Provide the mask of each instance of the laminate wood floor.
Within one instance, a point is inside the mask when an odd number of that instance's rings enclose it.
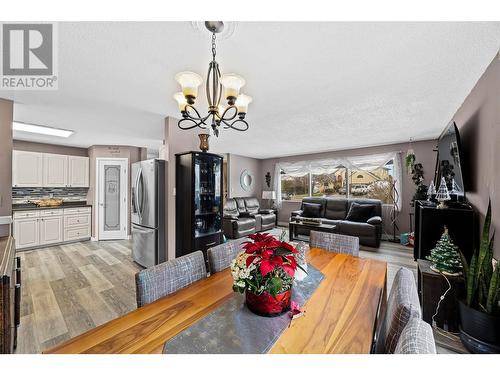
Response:
[[[86,241],[29,251],[18,252],[22,262],[22,290],[21,321],[19,329],[18,345],[16,353],[39,353],[97,326],[124,314],[136,308],[135,285],[134,275],[142,268],[131,260],[131,241],[102,241],[96,242]]]
[[[22,260],[22,301],[17,353],[39,353],[106,322],[124,314],[136,308],[135,285],[134,275],[142,268],[133,261],[131,255],[131,241],[85,241],[18,253]],[[388,290],[391,287],[395,274],[400,267],[405,267],[413,271],[416,279],[417,267],[413,260],[412,249],[393,243],[383,241],[379,249],[361,248],[360,257],[383,260],[388,263]],[[281,230],[274,229],[271,234],[279,234]]]

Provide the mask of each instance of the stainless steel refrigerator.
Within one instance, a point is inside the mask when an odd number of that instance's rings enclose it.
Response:
[[[149,267],[166,261],[167,256],[165,228],[166,203],[165,170],[166,165],[165,161],[156,159],[152,159],[138,162],[132,164],[132,190],[131,194],[132,208],[132,255],[134,260],[139,264],[145,267]]]

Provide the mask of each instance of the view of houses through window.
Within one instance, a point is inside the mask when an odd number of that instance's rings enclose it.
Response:
[[[300,177],[288,175],[282,172],[281,177],[281,190],[282,200],[300,200],[305,197],[312,196],[318,197],[335,196],[340,197],[367,198],[380,199],[383,203],[392,204],[393,186],[393,160],[392,160],[382,167],[376,166],[365,168],[362,170],[351,169],[343,166],[339,166],[329,173],[317,174],[310,172]]]

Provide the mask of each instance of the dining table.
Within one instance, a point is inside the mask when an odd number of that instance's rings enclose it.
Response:
[[[380,329],[387,298],[387,262],[327,251],[319,248],[311,248],[307,253],[307,261],[325,276],[303,308],[304,314],[291,322],[267,353],[295,354],[306,353],[368,354],[373,352],[374,343]],[[232,288],[233,281],[230,269],[225,269],[176,292],[130,312],[71,339],[45,352],[51,354],[65,353],[70,354],[87,353],[91,354],[162,353],[165,343],[213,312],[230,299],[234,292]]]

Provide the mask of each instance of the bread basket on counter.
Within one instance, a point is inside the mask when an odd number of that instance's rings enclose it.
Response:
[[[64,203],[63,199],[57,198],[45,198],[47,199],[31,200],[30,199],[30,203],[32,203],[38,206],[39,207],[53,207],[60,206]]]

